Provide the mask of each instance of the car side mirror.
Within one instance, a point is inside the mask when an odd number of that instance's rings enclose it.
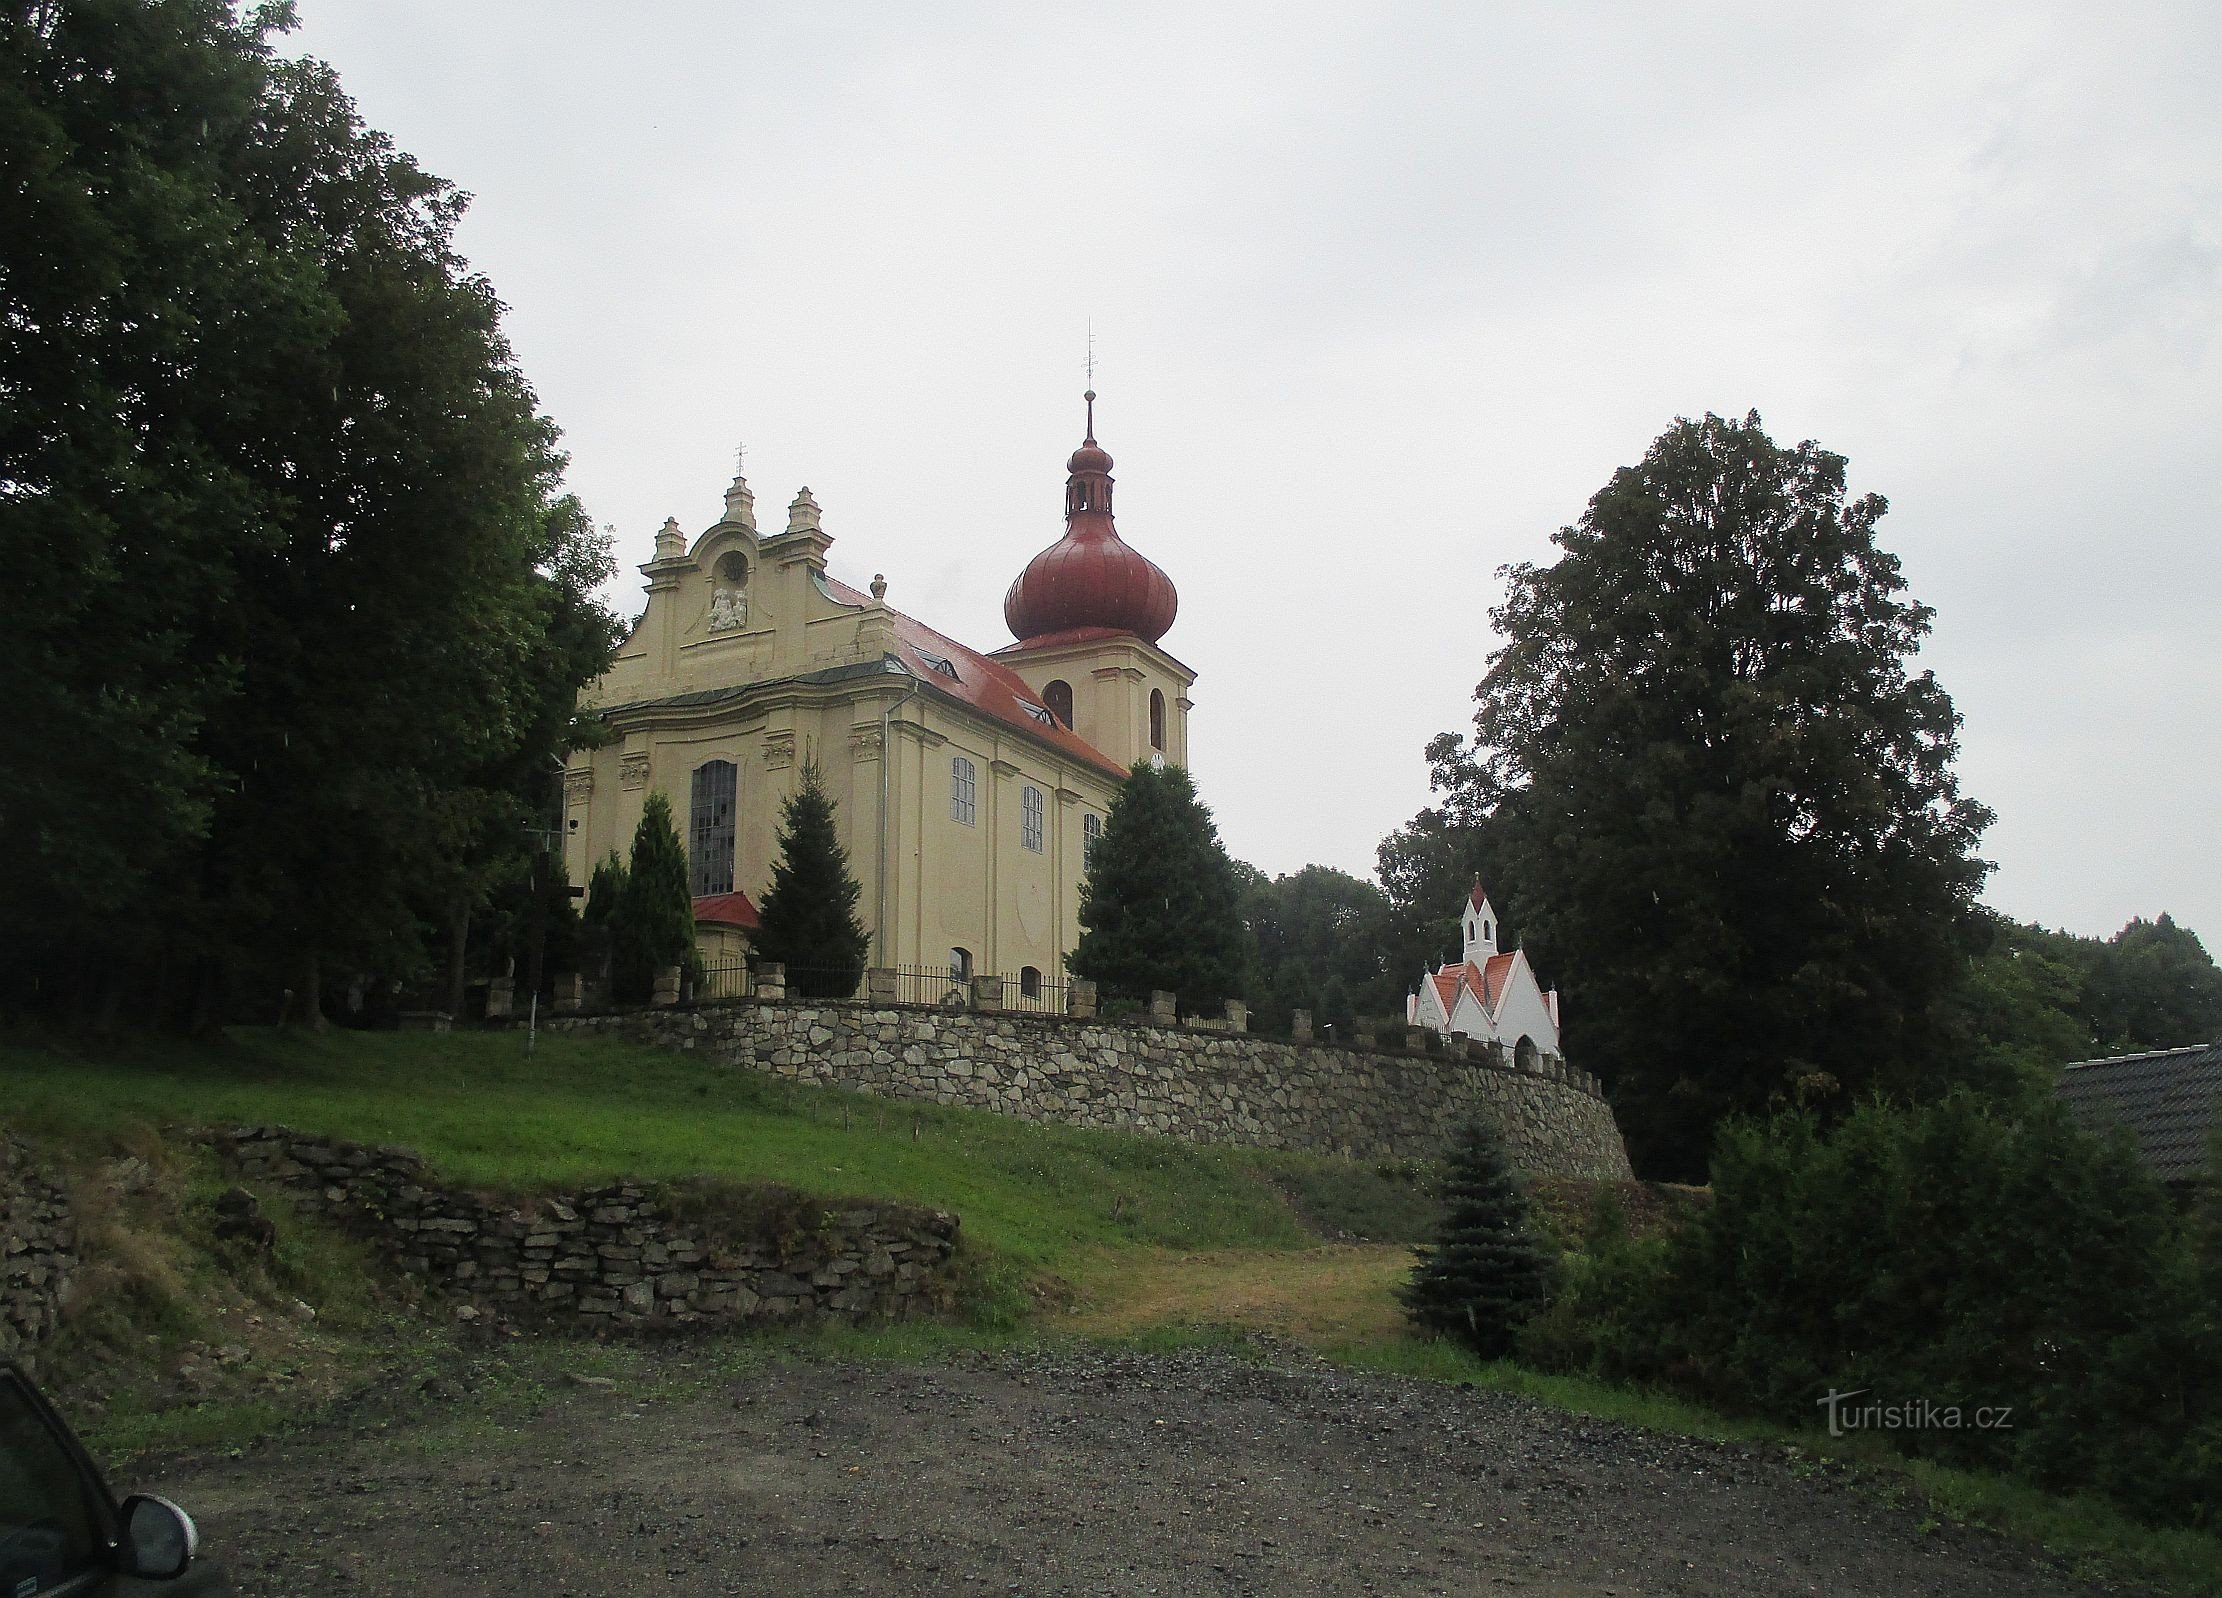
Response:
[[[170,1580],[185,1573],[197,1551],[197,1529],[186,1512],[166,1499],[151,1495],[132,1495],[118,1507],[122,1526],[121,1573],[146,1580]]]

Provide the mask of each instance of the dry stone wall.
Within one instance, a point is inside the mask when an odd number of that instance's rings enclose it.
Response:
[[[19,1140],[0,1132],[0,1357],[23,1357],[54,1330],[76,1261],[74,1223],[70,1205],[57,1176],[39,1164]]]
[[[413,1152],[301,1135],[282,1128],[239,1128],[213,1140],[239,1176],[288,1188],[298,1204],[373,1242],[397,1267],[444,1290],[466,1322],[487,1317],[629,1331],[906,1317],[948,1307],[958,1220],[947,1213],[878,1202],[813,1203],[796,1195],[768,1195],[745,1227],[686,1220],[664,1190],[631,1182],[534,1200],[482,1196],[439,1184]]]
[[[1224,1031],[896,1006],[746,1001],[721,1005],[554,1018],[553,1029],[626,1038],[788,1078],[892,1099],[964,1105],[1035,1121],[1152,1132],[1191,1141],[1283,1148],[1373,1158],[1437,1158],[1460,1121],[1481,1113],[1501,1126],[1516,1164],[1537,1175],[1626,1180],[1633,1174],[1611,1112],[1589,1079],[1559,1067],[1548,1073],[1523,1072],[1478,1059],[1282,1042]]]

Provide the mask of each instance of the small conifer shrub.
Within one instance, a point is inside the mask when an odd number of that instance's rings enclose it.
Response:
[[[760,925],[753,944],[760,958],[787,966],[790,993],[806,998],[846,998],[854,994],[868,954],[869,936],[854,914],[861,886],[849,873],[847,855],[835,827],[836,803],[825,791],[816,763],[805,763],[798,791],[784,802],[777,860],[770,888],[759,911]]]
[[[1417,1249],[1418,1263],[1398,1294],[1410,1319],[1418,1326],[1465,1343],[1485,1358],[1501,1358],[1511,1353],[1519,1329],[1548,1302],[1553,1256],[1535,1234],[1530,1206],[1495,1128],[1478,1118],[1462,1127],[1448,1163],[1445,1185],[1446,1213],[1434,1245]]]
[[[634,837],[630,863],[620,887],[610,922],[615,998],[622,1003],[644,1003],[649,999],[658,970],[687,965],[695,947],[691,887],[685,851],[677,833],[668,797],[659,791],[649,793]]]

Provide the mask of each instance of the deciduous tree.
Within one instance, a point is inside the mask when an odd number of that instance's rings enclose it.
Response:
[[[1987,869],[1975,851],[1989,811],[1960,794],[1953,768],[1959,718],[1935,677],[1912,666],[1933,613],[1907,598],[1898,560],[1875,541],[1881,497],[1846,498],[1844,459],[1812,443],[1777,447],[1753,416],[1678,421],[1556,536],[1556,562],[1507,568],[1508,595],[1492,616],[1503,640],[1477,690],[1476,749],[1459,807],[1484,821],[1502,895],[1569,994],[1570,1053],[1607,1078],[1638,1165],[1655,1175],[1697,1176],[1718,1118],[1785,1100],[1838,1108],[1873,1088],[1911,1090],[1951,1066],[1941,1003],[1961,970],[1974,903]]]
[[[500,302],[451,247],[465,198],[363,125],[328,66],[276,57],[267,40],[291,15],[270,5],[245,22],[219,0],[156,5],[48,4],[0,11],[0,438],[0,674],[19,687],[13,731],[43,755],[0,771],[0,839],[23,891],[0,900],[0,935],[35,928],[54,969],[31,968],[30,983],[79,983],[76,973],[194,973],[199,1019],[216,1020],[237,972],[284,980],[314,1019],[324,968],[413,976],[426,968],[425,924],[457,926],[516,865],[570,727],[576,689],[604,665],[614,632],[593,591],[609,570],[604,542],[559,487],[563,460],[500,331]]]

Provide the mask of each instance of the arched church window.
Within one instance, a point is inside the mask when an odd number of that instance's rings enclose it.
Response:
[[[1039,999],[1041,995],[1041,973],[1037,967],[1024,966],[1020,973],[1020,992],[1022,997],[1028,999]]]
[[[1028,785],[1022,792],[1022,847],[1033,852],[1042,852],[1044,848],[1045,824],[1045,805],[1042,790]]]
[[[1539,1050],[1533,1039],[1523,1034],[1515,1045],[1514,1058],[1517,1068],[1523,1072],[1533,1073],[1539,1071]]]
[[[953,983],[962,984],[969,982],[972,974],[972,956],[970,951],[960,946],[953,946],[949,952],[950,977]]]
[[[1165,700],[1162,691],[1153,689],[1150,702],[1150,741],[1153,749],[1163,753],[1165,746]]]
[[[968,757],[958,756],[952,760],[952,785],[951,814],[954,821],[967,826],[975,825],[976,815],[976,767]]]
[[[1093,860],[1102,835],[1102,821],[1100,817],[1092,813],[1085,816],[1083,823],[1083,870],[1092,869]]]
[[[1049,682],[1041,692],[1044,704],[1064,727],[1070,729],[1074,727],[1073,710],[1073,692],[1070,684],[1061,679]]]
[[[737,768],[733,762],[718,760],[705,763],[692,772],[689,851],[693,894],[697,896],[732,892],[734,880]]]

